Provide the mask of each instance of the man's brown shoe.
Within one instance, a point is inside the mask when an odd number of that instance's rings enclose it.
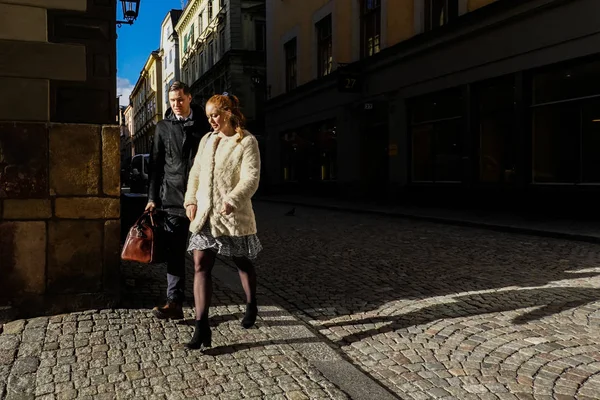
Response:
[[[170,302],[165,305],[161,307],[154,307],[152,311],[154,316],[160,319],[183,319],[184,315],[183,314],[182,305]]]

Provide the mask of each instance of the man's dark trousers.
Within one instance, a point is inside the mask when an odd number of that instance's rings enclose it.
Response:
[[[164,226],[164,238],[167,262],[167,300],[182,306],[185,299],[185,262],[188,243],[188,235],[190,220],[186,217],[167,213],[165,217]]]

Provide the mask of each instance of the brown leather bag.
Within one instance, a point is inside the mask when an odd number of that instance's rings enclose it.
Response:
[[[121,255],[121,260],[133,261],[146,264],[164,262],[164,253],[160,241],[160,229],[153,219],[155,215],[153,211],[145,211],[130,229],[126,238]]]

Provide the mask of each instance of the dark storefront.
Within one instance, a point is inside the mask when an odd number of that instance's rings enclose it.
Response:
[[[600,35],[597,20],[597,0],[548,1],[528,0],[520,2],[500,1],[459,18],[455,23],[406,41],[350,66],[363,85],[357,94],[340,91],[336,77],[310,83],[270,102],[267,117],[268,138],[267,157],[271,186],[274,190],[316,194],[314,182],[331,182],[326,192],[359,197],[389,196],[436,205],[487,205],[491,207],[542,209],[559,213],[594,209],[600,198]],[[334,132],[327,140],[319,139],[323,131]]]

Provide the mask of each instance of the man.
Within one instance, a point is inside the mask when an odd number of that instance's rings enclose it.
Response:
[[[185,298],[185,257],[187,245],[189,222],[183,205],[189,172],[192,166],[201,137],[210,129],[203,110],[191,104],[192,99],[189,87],[185,83],[177,81],[170,86],[168,95],[170,108],[165,115],[165,119],[159,122],[156,127],[150,162],[150,175],[148,199],[146,210],[161,208],[164,212],[164,241],[167,260],[167,301],[165,306],[153,308],[153,314],[160,319],[183,319],[182,305]]]

